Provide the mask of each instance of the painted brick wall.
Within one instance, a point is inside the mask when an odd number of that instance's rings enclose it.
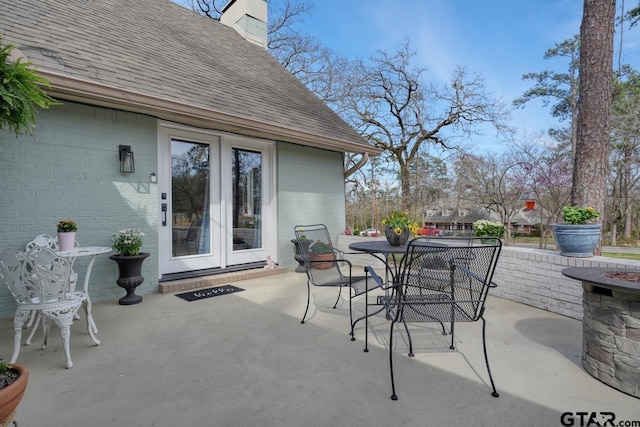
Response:
[[[339,153],[279,142],[277,151],[278,175],[277,179],[278,191],[278,263],[285,268],[294,269],[298,264],[294,258],[294,247],[290,240],[294,238],[294,225],[324,223],[328,228],[334,242],[339,234],[343,232],[345,227],[345,193],[342,155]]]
[[[22,136],[18,137],[0,129],[0,251],[9,247],[22,248],[38,234],[56,235],[57,220],[71,218],[79,224],[77,239],[83,246],[111,246],[111,235],[123,227],[138,227],[146,233],[143,251],[152,253],[143,266],[145,281],[139,288],[141,294],[157,291],[157,186],[149,182],[150,172],[157,172],[157,121],[152,117],[67,102],[39,113],[34,137]],[[124,295],[124,291],[116,285],[117,265],[106,254],[96,258],[91,277],[90,294],[93,301],[116,299]],[[135,155],[136,174],[119,174],[118,145],[130,145]],[[12,317],[16,306],[4,285],[0,290],[0,317]],[[88,259],[77,258],[74,268],[83,279]]]
[[[575,267],[640,268],[640,262],[635,261],[603,257],[575,258],[561,256],[556,252],[544,250],[510,247],[504,247],[493,280],[498,284],[497,288],[491,290],[491,295],[500,297],[547,310],[559,314],[578,319],[582,319],[582,287],[581,282],[563,276],[561,272],[564,268]]]

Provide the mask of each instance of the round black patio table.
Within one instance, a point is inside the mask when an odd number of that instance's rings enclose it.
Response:
[[[386,240],[376,240],[372,241],[365,241],[353,243],[349,245],[349,249],[355,251],[370,254],[384,263],[386,267],[386,271],[385,275],[388,283],[388,273],[390,272],[394,280],[396,276],[397,278],[399,265],[396,258],[396,254],[405,254],[408,246],[408,242],[403,245],[397,246],[393,246]],[[448,245],[442,243],[430,242],[420,242],[419,245],[422,246],[432,247],[437,250],[439,248],[446,248]],[[393,269],[389,264],[388,260],[390,255],[392,255],[393,263]]]

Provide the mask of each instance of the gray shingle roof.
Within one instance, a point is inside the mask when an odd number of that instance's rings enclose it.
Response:
[[[265,50],[243,39],[232,29],[167,0],[46,0],[30,1],[0,0],[0,30],[5,44],[14,44],[39,70],[112,87],[127,92],[132,92],[268,124],[278,129],[289,129],[301,134],[343,142],[353,147],[353,152],[364,151],[376,152],[356,132],[285,69]]]

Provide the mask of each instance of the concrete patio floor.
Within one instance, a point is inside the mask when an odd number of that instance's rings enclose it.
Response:
[[[614,412],[617,421],[640,420],[640,401],[605,385],[588,375],[581,367],[581,322],[500,298],[489,298],[486,314],[489,357],[500,398],[492,398],[482,352],[481,323],[456,325],[457,350],[449,351],[446,339],[431,325],[417,325],[412,332],[417,357],[407,358],[404,334],[394,342],[396,382],[399,401],[390,400],[391,392],[388,363],[388,323],[381,315],[370,321],[370,353],[363,353],[363,328],[356,330],[357,342],[349,341],[348,301],[342,301],[336,310],[331,309],[336,290],[313,288],[312,316],[303,326],[300,322],[306,296],[305,275],[292,272],[234,283],[246,291],[188,303],[172,295],[148,294],[140,305],[120,306],[114,301],[94,304],[93,313],[103,345],[93,346],[81,319],[72,326],[71,349],[74,368],[66,370],[58,330],[54,325],[48,349],[40,350],[40,333],[32,346],[23,346],[18,361],[30,370],[29,385],[16,417],[21,427],[120,426],[393,426],[560,426],[563,412]],[[12,319],[0,319],[0,357],[9,360],[13,346]]]

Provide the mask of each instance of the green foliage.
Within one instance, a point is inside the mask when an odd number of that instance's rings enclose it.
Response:
[[[60,220],[57,224],[57,232],[74,232],[78,230],[78,226],[77,225],[72,219],[66,219],[64,220]]]
[[[481,237],[494,237],[501,238],[505,230],[505,226],[501,222],[495,221],[479,220],[473,223],[474,229],[474,235]]]
[[[19,376],[19,372],[14,369],[13,365],[2,362],[2,358],[0,358],[0,390],[2,390],[10,385],[17,380]]]
[[[562,209],[562,217],[565,223],[570,224],[586,224],[598,218],[600,214],[592,207],[564,206]]]
[[[406,228],[413,234],[417,234],[418,229],[418,225],[411,217],[408,212],[400,212],[394,210],[390,216],[382,220],[382,224],[389,228],[393,229],[397,235],[402,234],[403,229]]]
[[[112,240],[113,247],[121,256],[134,256],[139,254],[140,247],[142,246],[144,233],[143,233],[137,228],[122,229],[113,235]]]
[[[2,362],[2,358],[0,358],[0,375],[2,375],[6,373],[11,367],[10,365],[4,362]]]
[[[567,71],[563,73],[547,70],[540,72],[527,73],[522,76],[522,80],[531,80],[535,82],[533,87],[528,90],[520,97],[513,101],[513,105],[520,108],[530,101],[536,99],[540,99],[545,107],[555,100],[551,112],[552,116],[570,120],[577,107],[577,95],[579,68],[579,47],[580,35],[575,35],[550,48],[545,52],[544,59],[563,57],[569,59],[569,66]]]
[[[629,21],[630,23],[630,28],[634,27],[640,20],[640,3],[638,6],[628,11],[625,15],[624,19]]]
[[[310,252],[316,254],[330,254],[334,252],[332,246],[326,243],[319,240],[310,245]]]
[[[17,136],[24,132],[32,136],[35,125],[35,113],[37,107],[46,109],[59,103],[47,95],[41,86],[49,87],[48,81],[37,74],[29,62],[22,62],[20,58],[14,61],[10,61],[11,51],[16,47],[12,45],[3,46],[0,36],[0,129],[6,127]]]

